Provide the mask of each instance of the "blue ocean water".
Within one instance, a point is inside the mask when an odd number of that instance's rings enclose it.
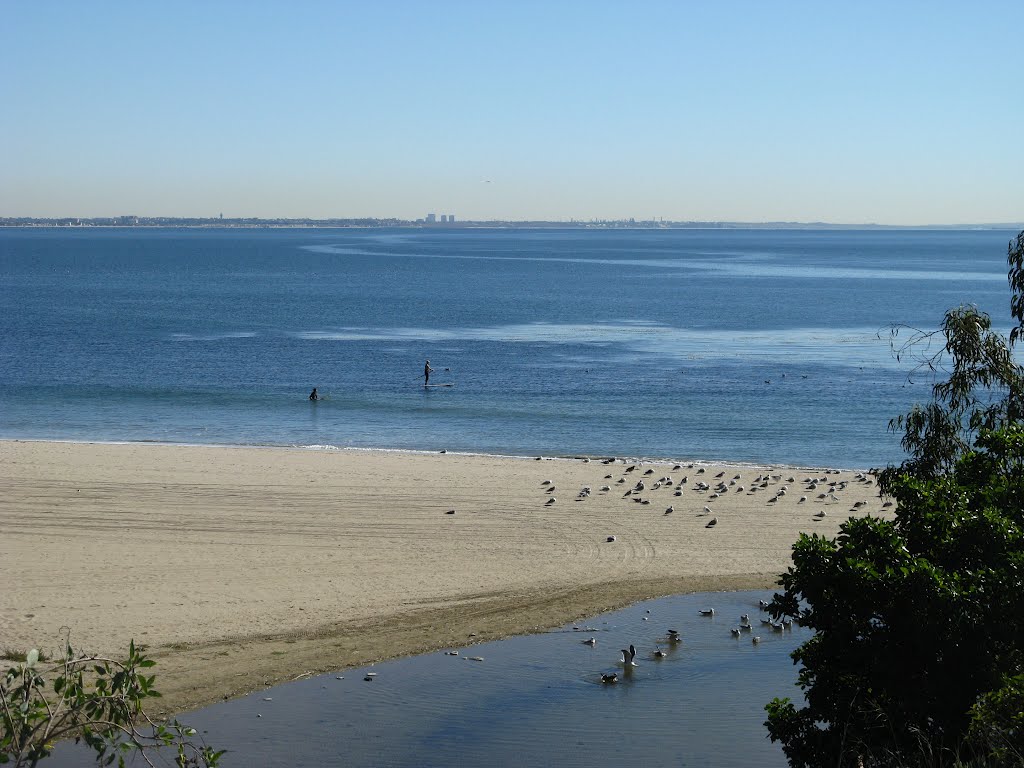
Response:
[[[885,430],[888,420],[928,397],[928,381],[907,379],[909,368],[892,357],[883,327],[890,322],[934,329],[950,306],[973,302],[1008,327],[1007,231],[919,231],[391,229],[0,229],[0,438],[399,448],[521,454],[605,454],[857,467],[878,466],[901,459],[898,439]],[[455,383],[453,388],[425,390],[420,384],[427,357],[438,381]],[[314,404],[306,399],[314,385],[326,399]]]

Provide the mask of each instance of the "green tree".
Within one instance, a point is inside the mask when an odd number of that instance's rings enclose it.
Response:
[[[939,332],[914,332],[897,354],[916,354],[918,366],[946,376],[932,386],[933,401],[890,423],[903,431],[907,460],[880,473],[880,489],[898,501],[895,519],[849,518],[835,539],[803,534],[793,547],[793,565],[779,579],[784,591],[776,596],[770,610],[776,615],[788,615],[815,630],[814,636],[793,653],[805,699],[801,708],[788,698],[769,702],[767,727],[772,740],[781,742],[792,766],[953,765],[957,759],[983,758],[991,764],[1024,765],[1024,731],[1021,717],[1024,632],[1024,426],[1021,406],[1024,372],[1012,359],[1012,345],[1024,332],[1024,231],[1009,246],[1011,311],[1018,324],[1008,339],[992,331],[990,317],[969,306],[949,311]]]
[[[146,764],[152,766],[149,753],[159,750],[171,750],[177,766],[216,766],[223,752],[194,742],[195,730],[176,722],[154,723],[142,708],[144,700],[161,696],[153,686],[154,676],[143,673],[156,664],[131,642],[127,659],[121,661],[75,652],[66,642],[62,660],[44,667],[37,650],[28,651],[24,662],[9,668],[0,682],[0,765],[33,766],[50,755],[56,741],[69,738],[83,742],[93,750],[98,764],[124,766],[126,757],[134,753]]]

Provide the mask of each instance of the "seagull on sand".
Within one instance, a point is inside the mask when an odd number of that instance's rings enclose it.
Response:
[[[713,517],[706,525],[705,527],[708,528],[715,526],[717,523],[717,517]]]
[[[556,498],[554,497],[550,497],[545,503],[546,506],[550,506],[556,502]]]
[[[674,506],[670,506],[665,510],[664,515],[666,515],[670,514],[674,512]]]

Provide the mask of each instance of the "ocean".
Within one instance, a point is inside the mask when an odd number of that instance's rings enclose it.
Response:
[[[888,324],[936,329],[946,309],[969,302],[992,314],[997,327],[1010,327],[1005,248],[1014,231],[599,230],[573,229],[0,229],[0,438],[398,449],[528,455],[609,455],[864,468],[900,461],[899,437],[886,431],[889,419],[928,399],[930,382],[890,352]],[[424,389],[421,375],[427,358],[435,371],[431,381],[455,386]],[[325,399],[312,403],[306,398],[314,386]]]

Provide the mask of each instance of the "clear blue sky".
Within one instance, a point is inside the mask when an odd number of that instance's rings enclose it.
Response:
[[[1023,2],[504,2],[62,2],[7,0],[0,5],[0,216],[112,215],[346,217],[455,213],[460,219],[664,218],[686,220],[778,220],[925,224],[1024,220],[1024,115]]]

